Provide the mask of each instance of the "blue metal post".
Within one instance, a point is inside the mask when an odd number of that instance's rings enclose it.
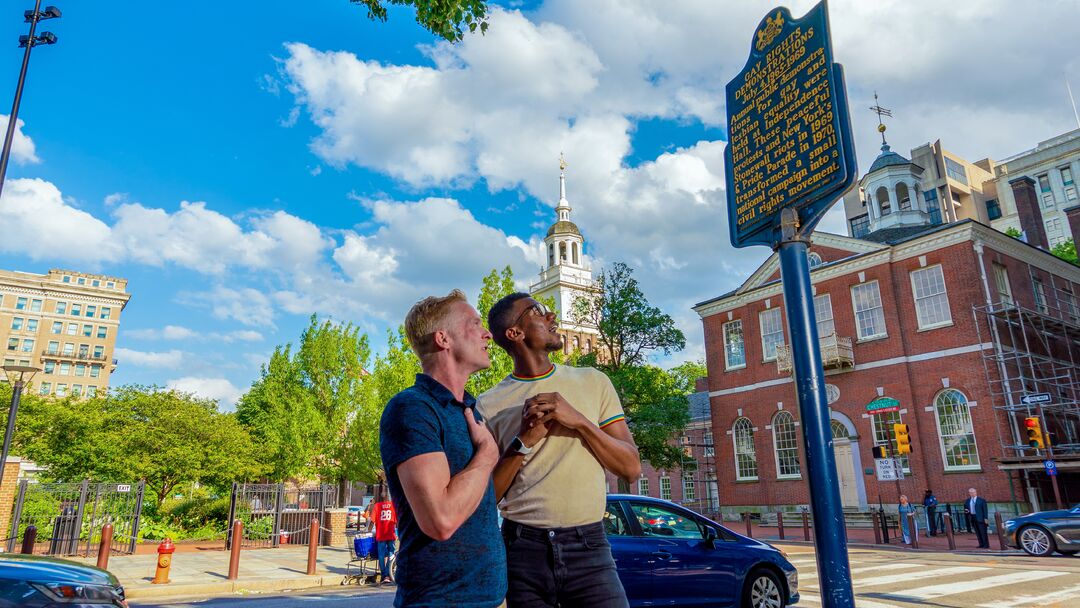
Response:
[[[834,608],[855,608],[847,550],[846,533],[832,441],[823,367],[818,338],[807,254],[808,246],[805,237],[796,233],[797,223],[793,209],[784,209],[784,236],[779,245],[779,253],[788,326],[791,344],[793,376],[799,407],[806,457],[806,470],[809,483],[818,574],[823,606]]]

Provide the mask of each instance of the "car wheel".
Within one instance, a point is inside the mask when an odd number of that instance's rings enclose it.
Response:
[[[744,608],[782,608],[786,605],[784,589],[777,575],[767,569],[758,569],[751,572],[745,583],[742,604]]]
[[[1053,539],[1049,533],[1043,528],[1038,526],[1029,526],[1021,529],[1018,534],[1020,548],[1030,555],[1038,557],[1044,557],[1049,555],[1055,551],[1056,547]]]

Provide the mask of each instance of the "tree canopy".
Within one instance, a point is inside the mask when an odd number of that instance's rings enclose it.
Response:
[[[487,2],[483,0],[349,0],[355,4],[359,4],[367,8],[369,19],[386,22],[388,17],[387,6],[411,6],[416,10],[416,22],[432,33],[450,42],[455,42],[461,40],[466,30],[472,33],[478,29],[483,33],[488,29],[488,17]]]

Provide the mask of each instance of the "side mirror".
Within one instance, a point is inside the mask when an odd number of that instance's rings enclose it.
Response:
[[[716,542],[718,538],[717,532],[714,528],[706,526],[704,530],[704,542],[708,548],[715,548]]]

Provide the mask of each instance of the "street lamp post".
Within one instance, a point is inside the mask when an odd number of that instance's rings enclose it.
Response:
[[[3,484],[4,470],[14,432],[17,413],[22,391],[25,386],[40,369],[32,366],[8,365],[1,367],[7,374],[13,387],[12,397],[3,441],[2,454],[0,458],[0,488]]]
[[[50,32],[44,32],[38,36],[34,36],[38,21],[61,17],[61,11],[54,6],[48,6],[44,11],[40,10],[41,0],[36,0],[34,10],[24,12],[25,21],[30,24],[30,30],[28,35],[20,36],[19,43],[25,50],[11,113],[9,118],[2,150],[0,154],[0,195],[2,195],[17,118],[31,51],[33,47],[39,44],[55,44],[57,40],[56,36]]]

